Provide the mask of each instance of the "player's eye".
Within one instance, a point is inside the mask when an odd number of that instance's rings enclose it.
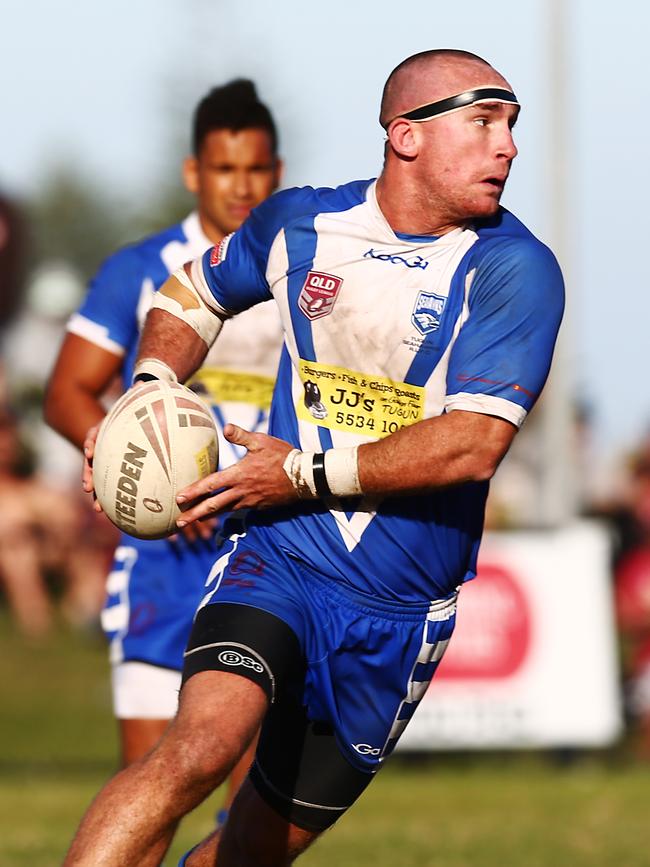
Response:
[[[473,121],[476,125],[482,126],[486,126],[489,122],[488,118],[486,117],[477,117],[473,119]]]

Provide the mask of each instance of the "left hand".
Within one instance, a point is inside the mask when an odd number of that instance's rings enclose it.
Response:
[[[201,497],[207,497],[196,504],[184,509],[182,516],[176,523],[181,528],[205,516],[242,509],[263,508],[290,503],[299,499],[298,495],[282,466],[288,454],[294,447],[289,443],[262,433],[253,433],[229,423],[224,429],[224,436],[229,442],[245,447],[248,451],[245,457],[236,464],[222,471],[214,473],[182,490],[177,497],[177,503],[182,507]]]

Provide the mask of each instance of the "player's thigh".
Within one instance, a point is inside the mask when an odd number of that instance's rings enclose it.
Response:
[[[249,774],[249,780],[261,799],[286,827],[295,827],[316,836],[333,825],[352,805],[374,779],[374,773],[360,768],[353,763],[341,747],[334,726],[330,722],[311,718],[298,694],[286,693],[269,708],[261,732],[255,761]]]
[[[165,734],[158,751],[163,754],[171,752],[180,764],[181,773],[184,767],[194,774],[216,777],[218,783],[227,775],[253,739],[266,713],[268,701],[265,691],[256,683],[239,675],[221,671],[203,671],[197,673],[184,684],[181,692],[178,712]]]

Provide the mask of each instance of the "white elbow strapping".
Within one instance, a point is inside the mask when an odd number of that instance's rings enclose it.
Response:
[[[209,347],[213,344],[223,325],[222,319],[208,307],[185,272],[184,268],[180,268],[172,275],[182,286],[184,291],[183,296],[172,289],[168,290],[164,288],[155,293],[152,308],[162,309],[189,325]],[[180,297],[173,297],[176,293]]]

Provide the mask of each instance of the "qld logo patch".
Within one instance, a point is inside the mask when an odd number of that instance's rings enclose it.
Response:
[[[305,316],[311,320],[321,318],[331,313],[341,286],[344,279],[327,273],[315,271],[309,271],[304,284],[298,297],[298,306]]]
[[[421,334],[426,335],[439,329],[441,318],[447,301],[446,297],[441,296],[431,293],[420,291],[416,299],[411,319],[412,322]]]

